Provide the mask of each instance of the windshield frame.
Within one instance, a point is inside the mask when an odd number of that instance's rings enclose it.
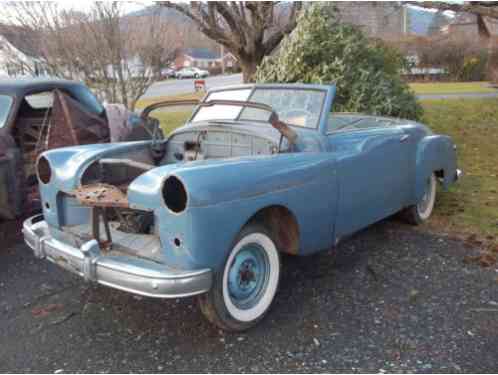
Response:
[[[300,129],[317,130],[323,132],[323,123],[326,118],[325,114],[327,107],[331,108],[332,101],[335,93],[335,85],[330,85],[300,84],[242,84],[244,85],[239,85],[216,88],[209,90],[203,98],[200,103],[207,102],[210,95],[215,92],[234,91],[250,89],[251,91],[246,101],[252,101],[251,99],[257,89],[278,90],[276,89],[293,90],[318,91],[324,94],[316,124],[314,127],[310,127],[302,126],[290,123],[285,123],[289,126]],[[267,121],[247,119],[239,119],[244,110],[242,108],[241,110],[235,119],[214,119],[211,121],[235,121],[255,123],[262,123],[271,124]],[[194,124],[193,118],[194,119],[201,107],[201,106],[195,108],[187,123]],[[204,120],[196,122],[209,122],[209,120]],[[278,115],[277,111],[273,109],[276,114]]]

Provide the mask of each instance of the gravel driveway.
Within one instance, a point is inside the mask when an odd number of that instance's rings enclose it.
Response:
[[[423,232],[390,219],[373,226],[341,244],[336,255],[326,254],[304,258],[285,258],[281,288],[271,312],[259,326],[243,334],[225,334],[207,323],[203,318],[194,299],[160,300],[137,297],[103,287],[90,285],[46,262],[35,260],[29,250],[19,241],[0,250],[0,372],[298,372],[368,371],[379,372],[498,372],[498,284],[496,271],[462,263],[463,256],[475,252],[462,243]]]

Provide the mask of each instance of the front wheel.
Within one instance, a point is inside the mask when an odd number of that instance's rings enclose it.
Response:
[[[407,221],[412,224],[417,225],[421,224],[429,219],[432,213],[434,207],[436,195],[436,188],[437,180],[434,172],[426,181],[424,187],[424,194],[421,200],[415,205],[409,207],[404,210],[404,215]]]
[[[266,230],[259,225],[249,225],[240,232],[225,262],[223,269],[214,276],[213,286],[209,292],[199,297],[200,309],[210,322],[227,331],[243,331],[253,326],[261,320],[269,309],[278,288],[281,270],[280,256],[274,242]]]

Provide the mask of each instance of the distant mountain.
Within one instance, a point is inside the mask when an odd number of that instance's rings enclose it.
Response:
[[[138,17],[155,15],[159,14],[161,18],[165,21],[174,22],[192,22],[188,17],[173,9],[156,5],[151,5],[139,10],[127,13],[125,17]]]
[[[407,11],[409,23],[410,32],[414,34],[425,36],[429,35],[431,33],[431,29],[434,29],[443,26],[451,21],[452,18],[439,12],[433,12],[419,8],[412,7],[408,6]]]
[[[432,12],[426,9],[409,6],[407,6],[407,11],[409,26],[409,31],[414,34],[425,36],[429,35],[431,33],[431,29],[438,28],[450,22],[452,18],[440,12]],[[131,17],[148,16],[159,13],[161,18],[167,22],[179,24],[192,23],[190,19],[177,11],[173,9],[156,5],[151,5],[139,10],[127,13],[125,17]],[[286,9],[285,2],[283,2],[281,8]]]

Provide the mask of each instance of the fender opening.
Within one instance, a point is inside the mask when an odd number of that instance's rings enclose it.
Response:
[[[252,223],[259,223],[265,226],[270,231],[272,238],[275,242],[277,247],[280,252],[295,255],[299,252],[299,227],[296,219],[292,212],[283,206],[269,206],[259,211],[248,221],[246,225]]]

